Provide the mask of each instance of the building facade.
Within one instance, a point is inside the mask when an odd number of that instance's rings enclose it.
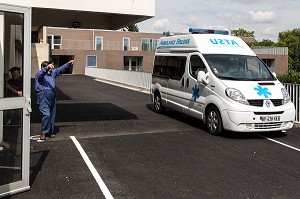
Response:
[[[61,65],[71,59],[75,59],[76,63],[70,71],[67,71],[71,74],[84,74],[85,67],[94,67],[110,69],[125,70],[149,72],[152,72],[154,54],[157,44],[158,39],[163,36],[162,33],[149,33],[135,32],[113,31],[90,29],[74,29],[47,27],[43,27],[42,31],[38,34],[36,38],[43,38],[41,40],[49,46],[49,53],[51,58],[57,65]],[[271,71],[281,74],[287,72],[288,60],[287,48],[261,47],[253,47],[254,52],[270,67]],[[250,44],[254,42],[254,38],[242,38],[246,43]],[[32,67],[36,70],[39,68]]]
[[[75,59],[76,63],[70,73],[75,74],[84,74],[84,67],[94,67],[114,69],[124,70],[143,71],[149,72],[152,71],[152,65],[154,53],[157,43],[157,41],[163,34],[114,31],[77,29],[63,29],[51,28],[47,27],[47,40],[50,45],[50,49],[51,58],[57,63],[61,64],[71,58]]]

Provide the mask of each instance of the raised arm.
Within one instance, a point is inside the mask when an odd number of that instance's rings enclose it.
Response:
[[[36,78],[38,78],[38,79],[45,76],[48,72],[50,69],[53,69],[49,66],[42,68],[41,70],[36,73]]]
[[[58,68],[57,68],[54,70],[52,71],[55,72],[55,76],[59,76],[63,74],[68,68],[69,70],[69,67],[73,65],[75,61],[74,60],[70,60],[70,61],[63,65]]]

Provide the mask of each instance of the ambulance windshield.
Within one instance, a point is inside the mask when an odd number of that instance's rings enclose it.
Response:
[[[210,67],[212,71],[218,78],[226,80],[251,81],[271,81],[275,80],[275,78],[265,64],[258,58],[254,56],[234,55],[224,55],[208,54],[204,56]]]

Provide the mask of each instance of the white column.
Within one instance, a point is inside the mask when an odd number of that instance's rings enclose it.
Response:
[[[0,98],[3,98],[4,96],[4,40],[5,28],[4,17],[4,13],[2,12],[0,12]],[[0,111],[0,144],[3,140],[3,111]],[[0,151],[1,150],[4,148],[0,147]]]

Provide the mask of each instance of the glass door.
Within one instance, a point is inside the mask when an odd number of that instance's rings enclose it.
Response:
[[[30,101],[31,53],[30,43],[31,25],[31,9],[23,7],[10,5],[0,4],[0,197],[29,189],[30,141],[30,118],[31,106]]]

